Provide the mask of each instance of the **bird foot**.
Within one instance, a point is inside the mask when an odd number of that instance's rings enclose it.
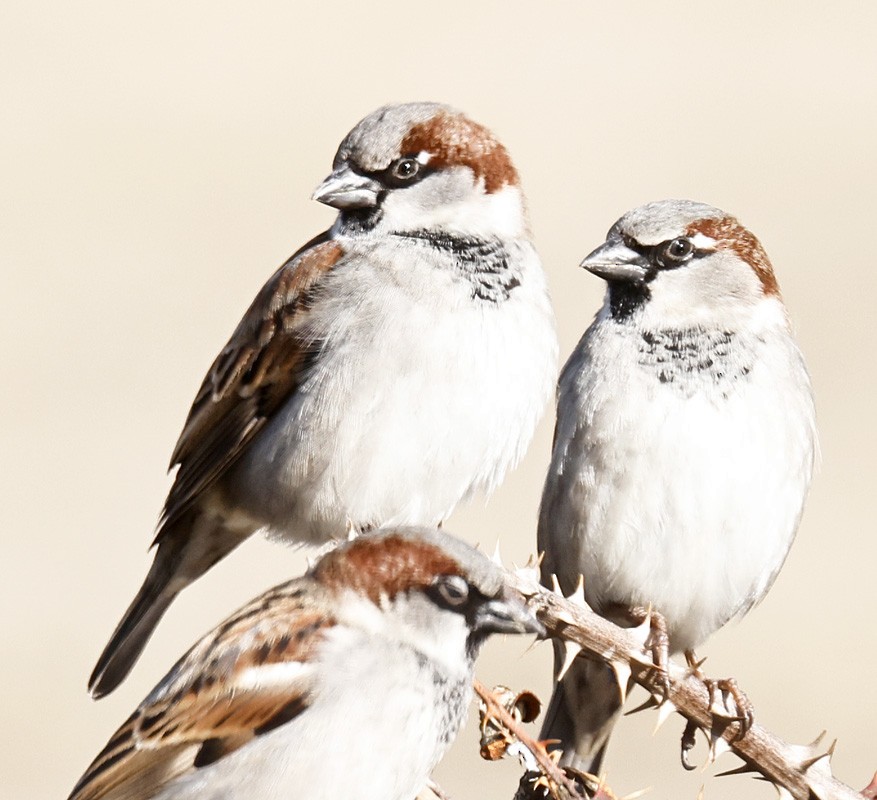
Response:
[[[651,679],[660,694],[662,703],[669,698],[670,684],[668,669],[669,657],[669,635],[666,621],[660,613],[649,608],[636,606],[629,609],[627,614],[633,624],[644,624],[648,620],[649,632],[645,645],[653,663],[651,670]]]
[[[743,738],[752,726],[754,722],[754,706],[732,677],[718,680],[708,679],[705,682],[710,698],[710,710],[713,716],[730,721],[735,721],[739,723],[738,739]]]
[[[743,738],[752,726],[754,722],[754,707],[752,703],[733,678],[717,679],[706,678],[700,669],[703,661],[697,661],[693,651],[687,649],[685,656],[690,670],[693,675],[703,682],[708,692],[709,700],[709,710],[714,719],[721,720],[726,724],[730,722],[739,722],[738,740]]]

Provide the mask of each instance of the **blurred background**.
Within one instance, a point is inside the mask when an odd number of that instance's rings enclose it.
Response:
[[[334,212],[307,199],[329,170],[336,146],[355,121],[385,102],[424,99],[450,102],[497,131],[519,166],[556,307],[564,359],[600,304],[603,283],[576,267],[617,217],[634,205],[667,196],[712,202],[736,215],[760,237],[774,262],[817,392],[823,458],[796,545],[772,592],[741,624],[727,627],[702,648],[710,675],[736,677],[756,705],[757,719],[785,739],[808,742],[824,729],[839,741],[833,764],[837,775],[860,790],[876,768],[874,659],[875,469],[875,187],[877,183],[877,6],[858,2],[616,3],[412,2],[236,3],[221,2],[71,3],[7,0],[0,15],[0,244],[5,385],[0,416],[2,564],[2,795],[9,798],[62,799],[112,732],[194,639],[255,593],[304,569],[304,555],[261,540],[250,541],[178,598],[127,683],[97,704],[84,687],[94,661],[152,561],[146,552],[167,488],[165,466],[201,378],[259,287],[286,255],[332,222]],[[773,798],[773,788],[746,778],[683,772],[677,757],[682,720],[674,716],[652,740],[653,713],[624,720],[606,762],[609,783],[621,794],[651,786],[651,798],[694,798],[703,783],[706,798]],[[488,503],[479,500],[454,515],[447,528],[520,564],[534,548],[536,514],[553,422],[546,418],[525,461]],[[480,762],[475,728],[470,724],[436,776],[455,800],[511,798],[518,765]],[[510,639],[490,646],[478,667],[482,679],[549,694],[551,649]],[[717,769],[739,763],[726,754]]]

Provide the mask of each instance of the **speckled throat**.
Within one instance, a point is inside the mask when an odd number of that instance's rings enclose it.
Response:
[[[452,258],[460,275],[471,284],[473,298],[496,303],[507,300],[512,290],[521,284],[510,268],[508,251],[501,241],[493,238],[459,237],[446,233],[427,230],[416,230],[396,233],[394,235],[410,239],[427,247],[433,248]]]
[[[734,331],[697,327],[639,331],[638,364],[647,370],[652,371],[661,383],[674,384],[685,394],[691,394],[693,389],[702,388],[704,382],[726,389],[736,382],[748,376],[755,361],[758,339],[750,336],[742,336]]]

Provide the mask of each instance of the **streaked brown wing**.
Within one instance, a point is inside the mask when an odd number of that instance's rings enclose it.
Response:
[[[335,622],[313,602],[314,584],[307,577],[278,586],[251,602],[194,646],[177,664],[106,745],[72,791],[69,800],[149,799],[175,778],[215,762],[255,738],[293,719],[308,708],[315,672],[312,657],[325,632]]]
[[[338,263],[344,253],[339,244],[331,240],[326,232],[312,240],[296,253],[275,273],[258,294],[230,339],[210,368],[195,399],[169,465],[179,468],[165,505],[158,542],[171,522],[178,518],[202,492],[220,477],[237,459],[252,439],[297,387],[315,351],[315,343],[302,340],[296,329],[308,311],[313,293],[323,276]]]

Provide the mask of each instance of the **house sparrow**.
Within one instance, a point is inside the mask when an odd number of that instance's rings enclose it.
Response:
[[[438,525],[449,516],[458,503],[476,491],[491,492],[524,453],[556,380],[557,340],[541,264],[531,241],[518,174],[502,144],[485,128],[449,107],[428,102],[383,107],[360,121],[339,145],[331,175],[317,188],[313,198],[341,210],[334,225],[294,254],[263,287],[208,373],[195,400],[170,463],[179,466],[159,524],[153,566],[96,665],[88,686],[95,698],[112,691],[128,673],[175,595],[257,530],[293,543],[319,543],[383,525]]]
[[[770,261],[757,238],[726,212],[692,201],[670,200],[646,205],[627,213],[610,229],[606,242],[585,258],[581,265],[608,282],[604,304],[562,370],[558,391],[558,415],[552,457],[541,504],[538,537],[544,581],[555,573],[564,592],[571,593],[582,574],[586,599],[595,610],[620,624],[631,625],[649,607],[664,616],[670,651],[689,651],[734,617],[740,617],[766,594],[783,563],[797,529],[813,468],[816,446],[814,403],[805,362],[795,342]],[[622,703],[615,677],[606,666],[579,657],[555,687],[541,737],[559,740],[564,764],[596,774]],[[560,672],[563,654],[555,652],[556,673]]]
[[[75,787],[68,800],[174,799],[270,800],[305,794],[315,800],[354,796],[362,800],[413,800],[461,728],[472,693],[473,661],[482,643],[492,633],[543,633],[542,627],[523,602],[505,587],[501,570],[480,552],[436,529],[396,529],[359,537],[328,552],[306,576],[273,588],[237,612],[197,643],[173,668],[115,734]]]

